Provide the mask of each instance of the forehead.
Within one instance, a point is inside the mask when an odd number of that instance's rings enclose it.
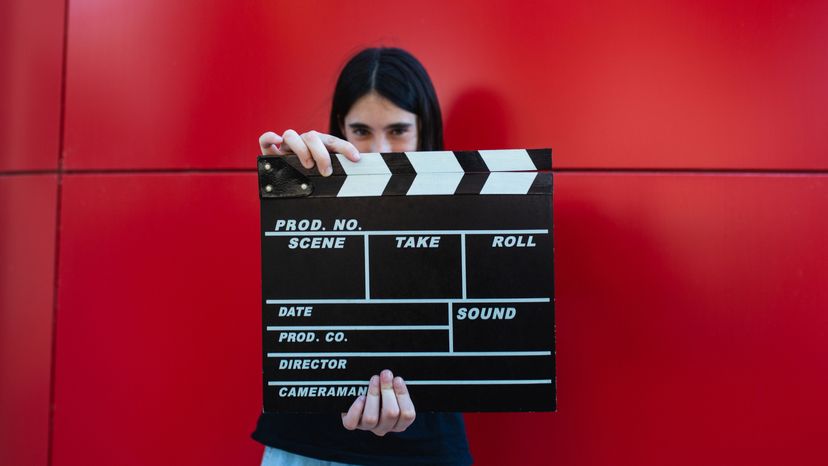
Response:
[[[407,111],[397,106],[387,99],[374,92],[372,92],[358,99],[353,105],[345,117],[345,124],[359,123],[378,128],[397,123],[416,123],[417,115]]]

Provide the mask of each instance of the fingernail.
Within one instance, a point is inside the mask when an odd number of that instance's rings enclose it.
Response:
[[[361,157],[359,153],[357,152],[355,152],[354,155],[355,160],[357,161],[361,159]]]
[[[332,173],[332,167],[328,167],[326,170],[324,177],[325,176],[330,176]]]

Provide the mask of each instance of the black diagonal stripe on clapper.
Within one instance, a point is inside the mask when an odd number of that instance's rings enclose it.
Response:
[[[382,153],[381,157],[392,174],[391,178],[383,191],[383,196],[388,195],[405,195],[410,188],[416,176],[416,172],[405,153],[398,152],[396,153]]]
[[[552,187],[553,173],[546,171],[548,172],[538,172],[534,180],[526,194],[552,194]]]
[[[457,187],[454,194],[479,194],[489,175],[489,170],[478,151],[454,151],[455,157],[465,173]]]
[[[551,170],[552,166],[552,155],[550,149],[527,149],[526,151],[536,168],[536,169],[540,171]]]
[[[490,171],[483,160],[478,151],[454,151],[455,157],[465,173],[486,173]]]
[[[336,197],[345,181],[346,177],[344,168],[335,154],[330,154],[332,173],[329,177],[322,177],[315,166],[311,173],[311,181],[313,185],[313,191],[310,197]]]
[[[313,186],[313,191],[309,197],[336,197],[345,181],[346,176],[336,175],[330,175],[332,176],[325,177],[319,176],[311,178],[311,182]]]

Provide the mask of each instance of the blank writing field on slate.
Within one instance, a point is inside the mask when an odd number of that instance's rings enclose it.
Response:
[[[370,247],[370,296],[374,298],[415,298],[423,296],[436,297],[460,297],[462,289],[461,269],[457,266],[461,262],[460,238],[456,236],[395,236],[372,237]]]
[[[258,158],[262,235],[262,315],[264,411],[272,412],[342,412],[366,389],[369,377],[388,367],[405,378],[419,411],[548,411],[556,408],[551,150],[523,150],[362,154],[362,161],[354,164],[336,153],[332,155],[333,175],[324,178],[302,167],[295,156]]]
[[[351,270],[343,275],[342,270],[329,265],[339,263],[352,263],[361,261],[364,255],[364,243],[357,237],[344,238],[340,241],[337,248],[313,248],[313,238],[300,238],[276,237],[262,243],[262,257],[279,257],[278,272],[274,278],[276,286],[268,287],[268,298],[288,298],[294,296],[301,296],[307,298],[315,298],[327,296],[331,294],[345,298],[363,297],[364,289],[364,278],[361,270]],[[310,243],[306,250],[300,246],[300,239]],[[289,250],[290,254],[284,254],[284,252]],[[321,241],[316,242],[321,245]]]
[[[454,343],[454,351],[484,351],[488,350],[507,351],[536,351],[551,347],[553,343],[554,327],[553,316],[547,312],[546,303],[503,302],[493,303],[475,303],[456,305],[453,317]],[[519,333],[522,338],[514,338]]]
[[[537,251],[547,251],[551,249],[551,238],[547,235],[526,234],[524,235],[484,235],[474,236],[467,239],[467,284],[469,295],[477,297],[506,297],[511,296],[534,297],[550,296],[553,281],[552,270],[545,266],[548,259],[546,255]],[[533,270],[533,274],[525,273]]]

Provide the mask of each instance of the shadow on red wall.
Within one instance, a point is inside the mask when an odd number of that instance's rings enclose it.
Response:
[[[464,91],[451,103],[449,108],[443,108],[444,118],[445,148],[451,150],[507,149],[505,148],[523,147],[511,141],[511,116],[506,101],[495,91],[487,88],[475,87]]]

